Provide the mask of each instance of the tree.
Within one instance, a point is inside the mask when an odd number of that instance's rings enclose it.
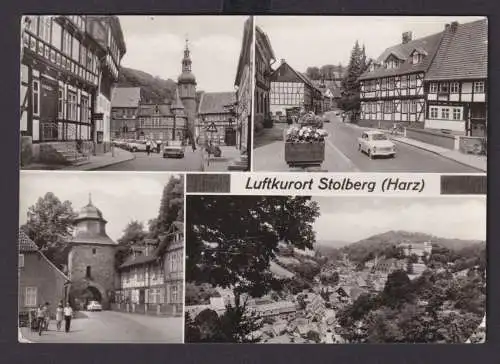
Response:
[[[321,77],[321,73],[319,68],[317,67],[308,67],[306,70],[306,75],[309,79],[314,80],[319,80]]]
[[[383,291],[383,298],[386,305],[392,307],[396,307],[409,300],[411,296],[412,287],[411,282],[408,276],[405,272],[401,270],[397,270],[389,274]]]
[[[124,246],[128,246],[135,243],[142,243],[146,237],[147,233],[144,229],[144,225],[141,221],[133,220],[128,223],[123,231],[123,235],[118,240],[119,245]]]
[[[63,268],[67,261],[67,242],[70,238],[73,231],[73,222],[77,215],[72,208],[71,202],[67,201],[62,202],[52,192],[48,192],[44,196],[39,198],[36,203],[29,208],[27,214],[27,221],[21,228],[47,257],[50,260],[59,268]]]
[[[419,259],[418,255],[414,254],[412,254],[408,257],[408,261],[411,263],[418,263]]]
[[[342,108],[347,111],[358,112],[360,108],[360,102],[359,98],[360,88],[359,78],[368,68],[369,64],[366,55],[365,47],[360,48],[358,41],[356,41],[351,52],[350,60],[345,74],[342,80],[342,98],[341,100]]]
[[[319,213],[319,207],[309,197],[223,196],[187,196],[187,224],[186,271],[187,281],[206,282],[223,287],[232,287],[238,308],[240,293],[247,293],[254,297],[258,297],[272,290],[281,290],[281,282],[274,278],[269,269],[270,261],[276,256],[279,240],[301,249],[312,248],[315,240],[313,224]]]
[[[184,221],[184,181],[183,177],[171,177],[165,186],[162,195],[158,216],[155,220],[151,220],[150,230],[150,234],[153,239],[157,239],[161,236],[165,234],[170,230],[171,226],[174,221]]]

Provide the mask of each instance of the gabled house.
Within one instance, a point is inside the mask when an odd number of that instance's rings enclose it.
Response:
[[[138,121],[139,105],[143,99],[140,87],[119,87],[114,89],[113,90],[111,100],[111,134],[112,138],[129,139],[136,139],[139,137],[138,132]]]
[[[287,109],[294,108],[302,108],[306,111],[312,111],[319,114],[322,110],[323,96],[321,90],[306,76],[292,68],[283,58],[280,65],[272,74],[270,78],[271,83],[270,88],[270,112],[274,115],[278,114],[285,115]]]
[[[69,278],[60,270],[42,253],[34,242],[19,228],[18,235],[18,246],[19,260],[18,267],[19,279],[18,306],[19,314],[23,314],[35,309],[41,304],[48,302],[53,309],[60,301],[65,301],[68,296]]]
[[[411,31],[402,34],[402,42],[386,49],[360,78],[360,92],[361,110],[360,125],[383,127],[390,127],[396,122],[400,122],[407,126],[423,128],[425,120],[425,101],[424,82],[425,74],[431,65],[443,37],[442,32],[413,40]]]
[[[117,309],[129,312],[178,315],[182,313],[183,297],[184,251],[183,224],[175,221],[160,244],[154,241],[133,248],[133,252],[118,268],[119,286],[115,293]]]
[[[454,22],[446,26],[441,44],[433,61],[425,77],[425,87],[428,91],[425,127],[431,129],[443,129],[463,135],[485,137],[487,133],[488,53],[488,28],[487,19],[461,24]]]
[[[236,120],[232,111],[236,102],[236,92],[202,92],[198,108],[198,123],[196,127],[196,135],[198,139],[198,143],[201,144],[208,140],[215,144],[233,146],[237,146],[237,129]]]

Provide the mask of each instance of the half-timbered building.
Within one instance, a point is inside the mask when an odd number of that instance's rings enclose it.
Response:
[[[402,43],[388,48],[387,48],[360,78],[360,95],[361,107],[360,124],[385,128],[397,123],[423,129],[425,120],[425,104],[424,77],[432,62],[441,41],[443,32],[413,40],[411,31],[402,34]]]
[[[464,135],[484,137],[487,133],[487,101],[488,35],[487,19],[461,24],[454,22],[446,26],[443,39],[434,60],[425,77],[425,86],[428,91],[425,127],[430,129],[445,130]]]
[[[127,139],[138,139],[140,134],[138,117],[139,113],[139,106],[144,98],[140,87],[118,87],[113,89],[111,104],[112,113],[111,118],[111,130],[112,138]]]
[[[209,141],[215,144],[221,145],[236,146],[237,139],[236,134],[236,121],[234,117],[234,106],[236,102],[236,96],[235,92],[202,92],[198,108],[198,124],[196,130],[196,134],[199,145]]]
[[[111,84],[118,76],[119,61],[125,52],[125,47],[118,19],[115,19],[113,28],[104,26],[106,45],[94,38],[96,27],[90,25],[102,20],[81,15],[61,16],[47,16],[24,16],[22,20],[21,69],[20,129],[22,138],[23,151],[29,151],[32,160],[50,163],[73,162],[86,150],[95,151],[95,143],[109,138],[104,136],[104,132],[109,130],[109,125],[106,129],[103,123],[96,124],[96,119],[103,119],[96,116],[98,97],[99,93],[110,94],[104,84]],[[107,45],[111,38],[115,40],[116,52]],[[109,68],[106,61],[111,56],[114,64]]]
[[[297,107],[302,108],[306,111],[311,111],[318,113],[322,111],[323,96],[321,90],[313,84],[313,82],[303,74],[293,69],[283,58],[279,67],[271,74],[270,99],[270,110],[273,115],[285,115],[288,108],[293,108]]]
[[[172,103],[165,102],[160,104],[152,103],[141,103],[139,106],[138,117],[139,121],[138,126],[138,132],[139,138],[149,138],[158,141],[184,141],[187,134],[187,117],[184,111],[184,107],[180,99],[178,90],[176,89],[175,99]]]

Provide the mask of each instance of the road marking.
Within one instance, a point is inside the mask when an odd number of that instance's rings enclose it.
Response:
[[[361,172],[361,171],[346,155],[341,152],[339,148],[338,148],[328,139],[326,139],[326,144],[334,150],[347,164],[352,170],[353,168],[353,172]]]

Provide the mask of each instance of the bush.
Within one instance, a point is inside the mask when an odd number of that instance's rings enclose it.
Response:
[[[268,118],[267,117],[264,121],[263,127],[266,128],[272,128],[274,125],[274,121],[272,119]]]

